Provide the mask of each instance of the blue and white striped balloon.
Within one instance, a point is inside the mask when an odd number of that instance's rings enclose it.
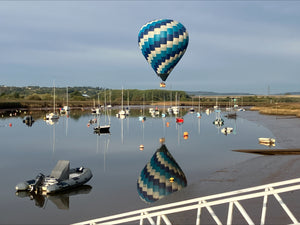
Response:
[[[150,22],[144,25],[141,29],[138,36],[138,43],[143,55],[159,77],[164,81],[165,81],[170,73],[182,57],[184,54],[188,45],[189,38],[188,33],[185,27],[180,23],[176,21],[169,19],[158,19]]]

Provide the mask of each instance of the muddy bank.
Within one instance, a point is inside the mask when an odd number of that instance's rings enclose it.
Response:
[[[237,164],[229,168],[225,168],[215,172],[203,180],[191,184],[184,189],[165,198],[159,201],[157,205],[195,198],[230,191],[286,180],[300,177],[300,155],[273,155],[259,156]],[[300,118],[291,118],[280,116],[272,116],[264,115],[254,112],[246,111],[248,112],[240,112],[238,116],[261,125],[269,129],[273,134],[276,139],[276,144],[282,148],[300,148],[300,141],[299,137],[300,131]],[[270,217],[265,224],[287,224],[291,222],[281,208],[276,208],[278,202],[273,204],[269,203],[270,213]],[[293,210],[294,215],[300,215],[300,191],[296,191],[292,194],[285,194],[284,202]],[[173,215],[172,218],[180,224],[188,224],[195,223],[196,215],[196,211],[188,212],[181,216]],[[258,214],[256,223],[261,223],[259,222],[262,204],[261,198],[255,203],[251,203],[246,212],[256,210]],[[210,214],[202,220],[201,224],[208,224],[212,223]],[[227,212],[228,205],[224,208],[223,212]],[[238,220],[238,223],[243,223],[243,220]],[[237,152],[236,154],[246,154]]]

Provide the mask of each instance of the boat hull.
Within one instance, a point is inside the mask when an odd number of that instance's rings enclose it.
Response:
[[[43,192],[48,194],[53,193],[54,193],[66,190],[80,186],[88,182],[92,177],[93,176],[90,169],[88,168],[84,168],[83,171],[80,175],[73,178],[67,179],[69,180],[64,180],[55,184],[46,186],[47,187],[43,186],[42,188]],[[74,171],[72,171],[77,169],[73,169],[71,170],[70,171],[70,175],[74,173]]]
[[[44,181],[36,190],[42,194],[49,194],[67,190],[70,189],[80,186],[88,182],[92,177],[93,176],[91,170],[88,168],[74,168],[69,170],[69,179],[59,181],[54,179],[49,176],[47,176],[45,180],[50,179],[54,180],[53,181],[52,185],[50,182]],[[36,180],[30,180],[20,183],[16,186],[16,190],[19,191],[31,191],[32,189],[33,184],[34,186]]]

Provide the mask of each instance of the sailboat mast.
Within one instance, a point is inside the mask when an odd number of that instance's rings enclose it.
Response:
[[[129,110],[129,90],[127,90],[127,106]]]
[[[104,94],[105,98],[104,103],[105,117],[105,122],[106,124],[107,110],[106,106],[107,108],[106,103],[106,91],[105,89]]]
[[[66,89],[67,101],[67,107],[68,105],[68,86]]]
[[[55,113],[55,83],[53,81],[54,91],[54,102],[53,109],[53,113]]]
[[[122,110],[124,110],[123,105],[123,86],[122,89],[122,99],[121,106]]]

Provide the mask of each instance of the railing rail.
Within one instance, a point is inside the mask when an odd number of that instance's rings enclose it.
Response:
[[[222,224],[212,207],[217,205],[228,204],[227,222],[226,224],[231,225],[233,220],[233,211],[234,205],[248,224],[254,224],[254,223],[240,202],[244,200],[263,197],[260,225],[264,225],[266,218],[268,196],[273,195],[293,224],[299,224],[297,219],[279,195],[281,193],[289,192],[293,191],[300,190],[300,178],[288,180],[239,190],[217,194],[173,203],[133,211],[86,221],[73,224],[80,225],[84,225],[88,224],[92,225],[99,224],[119,224],[139,221],[141,225],[143,225],[144,220],[146,220],[152,225],[159,225],[163,222],[168,225],[172,224],[167,215],[193,210],[197,210],[195,221],[195,225],[200,225],[201,209],[206,208],[216,224]],[[156,218],[156,223],[153,219]]]

